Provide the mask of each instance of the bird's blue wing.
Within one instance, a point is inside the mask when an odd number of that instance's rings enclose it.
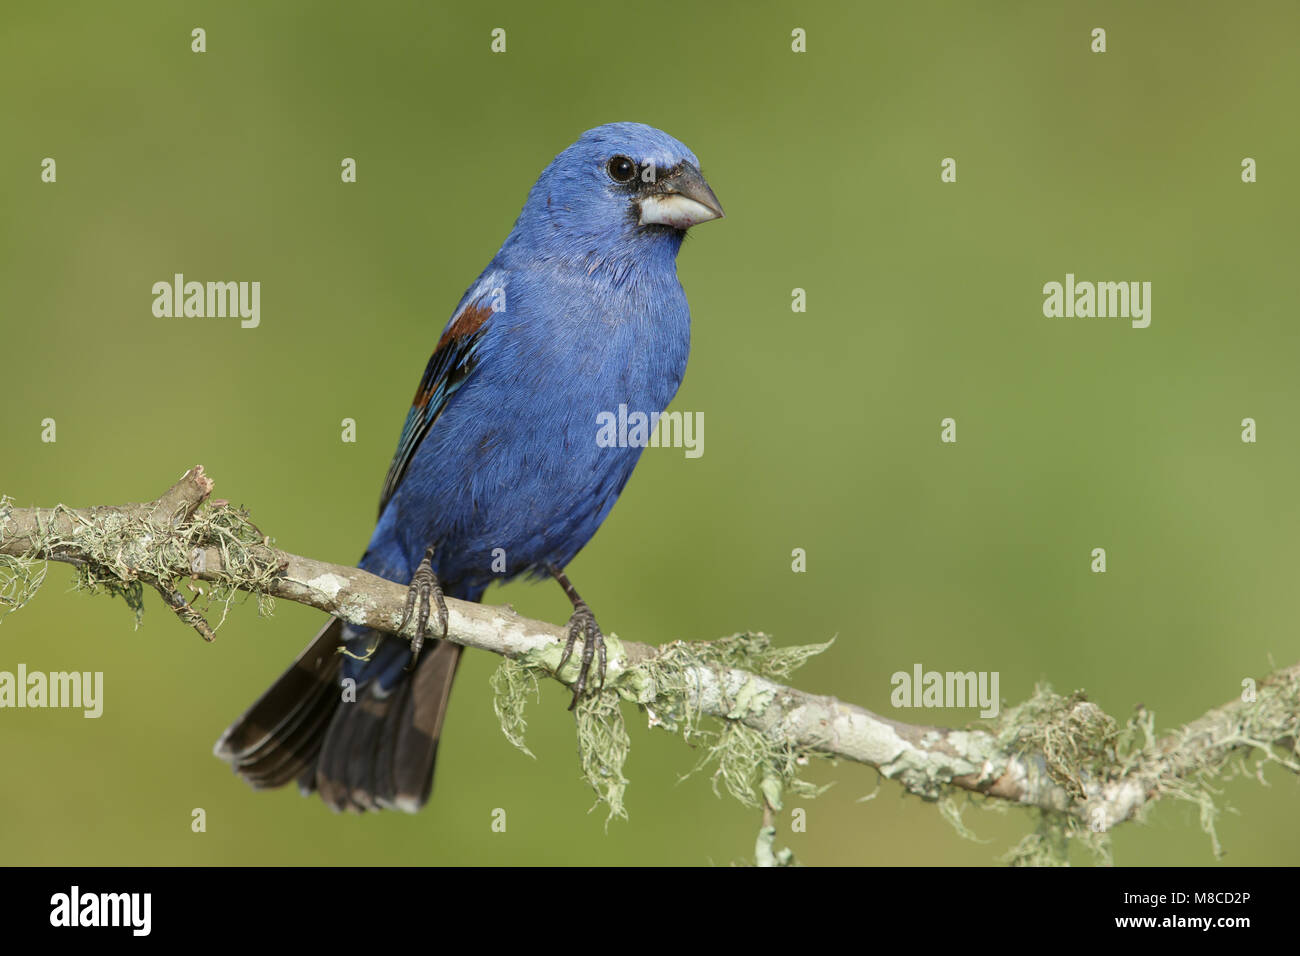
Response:
[[[433,352],[414,398],[400,437],[398,447],[385,479],[379,510],[381,517],[389,501],[396,492],[421,441],[445,408],[449,399],[471,374],[478,360],[477,351],[493,311],[482,296],[467,302],[449,323]]]

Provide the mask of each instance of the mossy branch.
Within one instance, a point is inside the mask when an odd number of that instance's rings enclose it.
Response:
[[[642,707],[652,725],[701,736],[700,717],[720,719],[700,766],[712,766],[714,781],[742,802],[765,811],[759,858],[789,858],[772,852],[770,819],[784,789],[807,795],[816,790],[797,776],[810,757],[842,758],[871,766],[922,799],[939,800],[956,820],[951,797],[961,791],[1043,811],[1043,825],[1013,853],[1013,862],[1061,862],[1067,837],[1076,837],[1105,854],[1105,833],[1163,797],[1193,801],[1212,837],[1216,810],[1212,782],[1252,755],[1300,774],[1300,663],[1262,679],[1252,699],[1234,701],[1157,740],[1151,714],[1141,710],[1121,725],[1078,693],[1064,698],[1043,687],[988,729],[949,729],[901,723],[835,698],[807,693],[782,682],[804,661],[830,644],[777,648],[762,634],[742,634],[716,641],[653,646],[608,637],[607,694],[585,698],[577,713],[584,770],[611,814],[621,814],[627,740],[616,701],[619,696]],[[280,551],[240,510],[209,498],[214,485],[198,465],[155,501],[114,507],[21,509],[0,497],[0,616],[28,601],[43,581],[45,561],[75,565],[81,586],[121,594],[139,614],[144,584],[159,591],[168,607],[209,641],[215,632],[194,603],[223,610],[238,591],[255,595],[265,610],[276,597],[314,607],[352,623],[411,639],[412,625],[401,631],[407,588],[356,569]],[[523,703],[540,677],[575,682],[579,655],[558,672],[566,628],[520,616],[511,609],[447,599],[449,640],[506,658],[496,681],[497,709],[508,737],[523,747]]]

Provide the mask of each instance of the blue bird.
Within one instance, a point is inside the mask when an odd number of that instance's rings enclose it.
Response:
[[[219,740],[214,751],[255,788],[278,787],[296,778],[304,794],[316,790],[333,810],[420,809],[430,796],[437,747],[461,647],[444,639],[447,619],[444,595],[478,602],[489,584],[522,575],[556,578],[573,605],[564,658],[582,641],[581,666],[570,709],[593,681],[604,681],[605,645],[597,620],[563,571],[599,527],[627,483],[642,448],[602,446],[597,442],[598,416],[625,406],[648,415],[665,410],[682,382],[690,345],[689,309],[676,273],[676,258],[687,228],[724,215],[692,152],[674,138],[642,123],[613,123],[587,131],[542,171],[505,243],[460,301],[437,343],[412,402],[383,488],[377,524],[359,568],[408,586],[407,619],[416,616],[418,638],[412,642],[331,620],[287,671]],[[355,701],[338,687],[355,680]]]

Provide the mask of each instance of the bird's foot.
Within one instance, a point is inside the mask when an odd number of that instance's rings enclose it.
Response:
[[[577,639],[582,636],[583,645],[578,680],[573,686],[574,694],[568,709],[572,711],[586,689],[594,657],[598,658],[599,691],[604,689],[607,655],[603,634],[589,606],[580,599],[574,602],[574,610],[568,624],[568,633],[563,655],[557,671],[562,669],[573,653]]]
[[[411,658],[406,670],[413,670],[429,630],[429,621],[433,604],[437,609],[437,619],[443,639],[447,635],[449,616],[441,586],[432,567],[433,548],[428,548],[411,580],[407,596],[404,615],[399,630],[404,630],[412,616],[416,616],[417,625],[411,643]]]

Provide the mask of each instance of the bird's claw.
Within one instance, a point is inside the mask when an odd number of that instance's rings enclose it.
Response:
[[[599,691],[603,691],[605,682],[607,655],[604,637],[591,609],[583,602],[577,602],[569,622],[567,638],[563,655],[557,670],[561,670],[571,657],[578,637],[583,637],[583,647],[578,678],[573,686],[574,694],[568,709],[572,711],[587,688],[588,679],[594,656],[598,661]]]
[[[449,618],[442,588],[432,567],[433,548],[429,547],[411,580],[407,595],[404,615],[399,630],[404,630],[416,611],[418,605],[417,625],[411,643],[411,659],[407,666],[408,671],[414,668],[429,631],[429,620],[433,603],[437,608],[437,620],[443,639],[447,635]]]

